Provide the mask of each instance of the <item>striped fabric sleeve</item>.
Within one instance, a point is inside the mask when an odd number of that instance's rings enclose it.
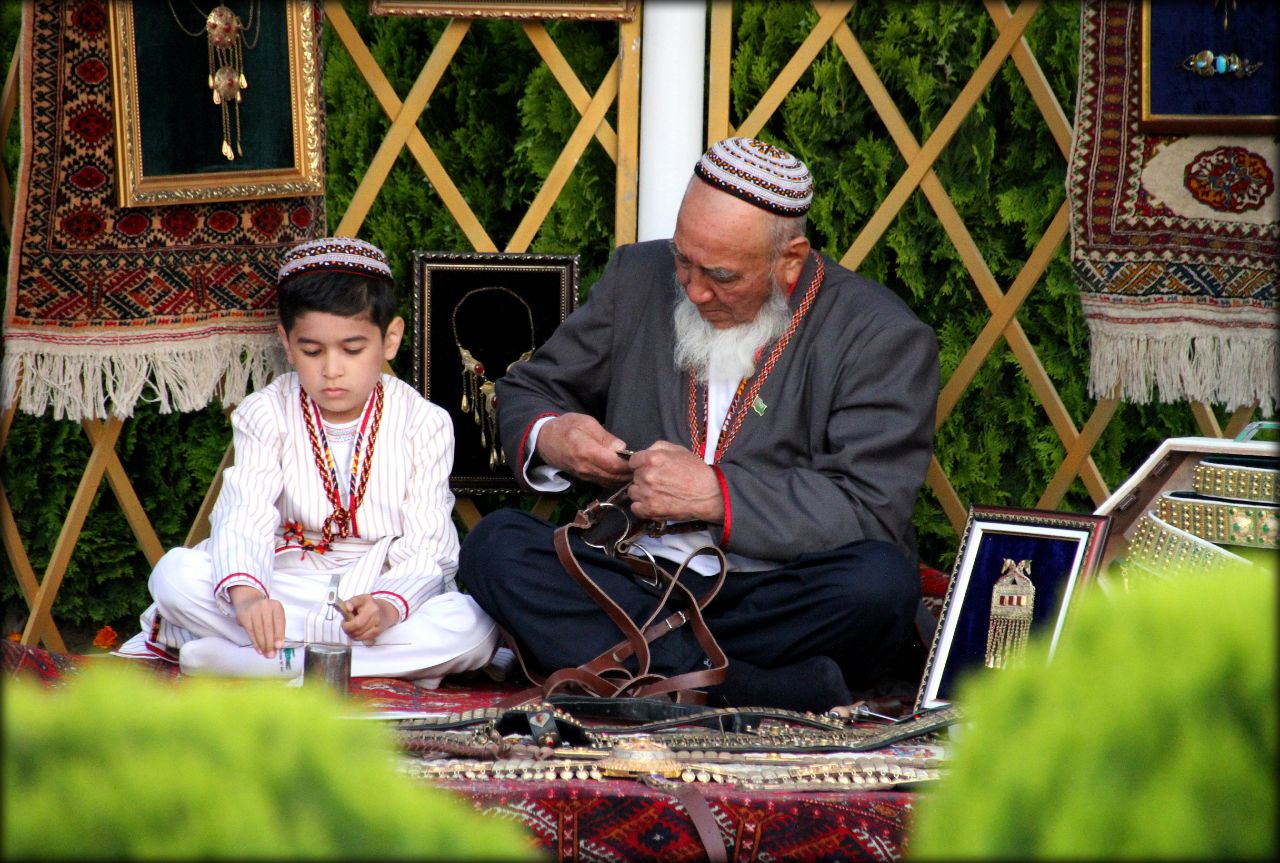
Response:
[[[388,446],[380,452],[379,470],[398,470],[409,476],[408,489],[401,511],[401,531],[388,550],[386,570],[375,580],[371,594],[390,601],[406,617],[429,598],[455,588],[459,546],[457,531],[452,520],[454,497],[449,484],[449,473],[453,463],[454,441],[451,421],[441,408],[423,401],[416,405],[404,439],[399,446]]]
[[[215,586],[215,593],[219,595],[228,595],[231,588],[242,585],[251,587],[268,597],[270,596],[268,589],[262,581],[249,573],[231,573],[219,581]]]
[[[376,600],[382,600],[390,604],[396,611],[398,616],[397,623],[401,622],[407,618],[410,612],[409,602],[403,596],[396,592],[380,589],[371,592],[370,596]]]
[[[247,398],[231,415],[235,463],[224,471],[222,487],[210,517],[211,531],[210,551],[215,582],[215,599],[220,611],[229,615],[233,613],[228,592],[231,585],[242,584],[253,586],[269,595],[274,561],[275,531],[279,518],[276,506],[284,482],[281,453],[283,442],[283,422],[271,398],[265,394],[255,393]]]

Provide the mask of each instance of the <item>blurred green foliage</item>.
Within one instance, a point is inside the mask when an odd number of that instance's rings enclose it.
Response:
[[[1145,581],[1126,594],[1082,594],[1051,662],[1047,665],[1047,638],[1033,642],[1021,667],[972,676],[962,681],[955,701],[965,711],[944,778],[921,792],[908,853],[912,859],[1274,859],[1276,852],[1277,693],[1276,688],[1276,586],[1274,570],[1255,568],[1223,575]]]
[[[476,19],[417,125],[499,250],[504,250],[579,117],[516,22]],[[1064,198],[1066,163],[1012,63],[1007,63],[933,168],[999,284],[1006,290]],[[840,259],[906,164],[836,46],[826,45],[760,134],[805,158],[820,181],[810,219],[815,246]],[[1001,340],[937,435],[936,455],[962,501],[1033,507],[1065,453],[1012,352]],[[857,3],[847,20],[918,141],[924,141],[940,121],[994,39],[994,27],[981,3],[869,1]],[[860,268],[902,295],[939,335],[944,382],[958,364],[990,315],[922,192],[915,192]],[[126,426],[120,456],[166,547],[181,542],[230,438],[225,418],[217,405],[191,415],[163,415],[145,402]],[[146,603],[147,564],[106,485],[100,490],[53,610],[59,625],[94,628],[109,623],[125,635]],[[18,414],[0,468],[33,567],[43,573],[89,449],[77,425]],[[408,151],[400,153],[359,234],[391,255],[406,319],[412,319],[412,251],[469,251],[473,248]],[[327,28],[324,76],[327,110],[327,202],[331,230],[335,229],[390,124],[346,51]],[[1089,417],[1087,333],[1064,245],[1016,318],[1078,427]],[[532,244],[531,251],[580,254],[583,294],[602,269],[613,243],[614,163],[593,140]],[[731,85],[731,123],[740,124],[818,19],[809,3],[738,2],[733,13],[736,39]],[[1093,451],[1104,481],[1114,488],[1166,437],[1197,433],[1186,405],[1124,405]],[[409,92],[447,21],[411,17],[370,17],[365,0],[343,0],[344,7],[401,99]],[[1025,36],[1068,118],[1072,116],[1078,47],[1078,4],[1044,3]],[[553,21],[546,25],[588,91],[595,91],[617,53],[617,27],[603,22]],[[923,561],[948,569],[959,540],[930,490],[924,490],[914,513]],[[6,558],[0,588],[6,631],[22,624],[25,606]],[[19,4],[1,4],[6,61],[16,39]],[[1090,512],[1094,505],[1077,479],[1061,508]],[[482,513],[500,505],[528,505],[528,497],[502,493],[477,500]],[[394,363],[397,374],[411,379],[411,341]],[[18,158],[15,132],[3,154],[11,177]],[[558,510],[570,513],[578,502],[567,497]]]
[[[98,660],[65,688],[45,687],[31,679],[4,682],[4,759],[3,856],[7,859],[301,859],[538,860],[535,844],[514,823],[477,814],[469,802],[414,779],[399,769],[396,742],[386,724],[343,717],[357,708],[324,690],[288,688],[278,682],[186,679],[180,687],[153,677],[125,660]]]

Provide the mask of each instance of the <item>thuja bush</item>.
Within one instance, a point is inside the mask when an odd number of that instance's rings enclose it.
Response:
[[[475,20],[417,125],[499,250],[505,249],[579,117],[515,21]],[[1006,290],[1064,198],[1065,162],[1012,63],[1008,63],[933,167],[999,283]],[[907,165],[838,50],[828,44],[760,134],[805,158],[819,180],[810,231],[816,246],[840,259]],[[1065,453],[1013,354],[1002,341],[982,366],[961,403],[938,431],[936,454],[962,501],[1033,507]],[[981,3],[869,1],[857,3],[847,19],[919,143],[928,139],[994,39],[994,27]],[[987,309],[926,199],[916,191],[859,269],[897,291],[938,334],[945,382],[989,317]],[[145,403],[127,426],[121,455],[164,545],[180,543],[230,436],[218,407],[192,415],[161,415]],[[89,449],[77,425],[18,415],[0,468],[33,568],[43,573]],[[95,502],[53,612],[60,623],[90,627],[108,623],[124,631],[145,605],[147,565],[105,485]],[[467,251],[474,248],[410,154],[402,152],[358,233],[390,254],[400,292],[402,314],[412,320],[412,250]],[[324,74],[327,116],[327,202],[331,230],[336,228],[390,123],[332,30],[326,28]],[[1094,406],[1085,389],[1088,366],[1087,334],[1064,245],[1017,318],[1079,428]],[[583,294],[601,271],[613,243],[614,163],[593,140],[531,245],[533,251],[580,254]],[[737,2],[730,121],[740,125],[817,20],[808,3]],[[343,6],[401,99],[407,95],[448,21],[369,14],[365,0],[343,0]],[[1092,456],[1112,489],[1167,436],[1197,433],[1186,406],[1125,406],[1111,422]],[[1078,3],[1044,3],[1025,35],[1068,118],[1072,117],[1078,46]],[[546,25],[586,88],[594,92],[617,52],[617,27],[600,22],[554,21]],[[954,558],[958,539],[931,492],[923,491],[914,514],[923,561],[946,568]],[[25,604],[6,557],[0,591],[8,626],[25,617]],[[1089,512],[1094,505],[1078,480],[1062,507]],[[396,373],[411,378],[412,338],[395,363]],[[527,499],[496,494],[477,501],[482,510]],[[18,144],[15,132],[5,146],[11,176]],[[4,27],[3,51],[12,51],[18,27]],[[21,4],[0,4],[7,25]]]
[[[154,404],[143,402],[123,427],[115,450],[163,547],[182,544],[230,441],[230,428],[222,409],[215,405],[198,412],[161,414]],[[70,647],[83,649],[96,629],[107,624],[126,638],[138,630],[137,616],[148,605],[146,582],[151,567],[107,482],[103,480],[93,498],[52,611]],[[92,448],[80,424],[17,412],[0,465],[0,480],[9,498],[26,555],[38,578],[43,575],[61,534]],[[27,606],[5,555],[0,594],[3,598],[5,633],[17,632],[25,619]]]
[[[1277,850],[1275,819],[1277,746],[1275,572],[1256,568],[1225,575],[1149,581],[1122,595],[1084,594],[1049,664],[1046,639],[1028,649],[1025,665],[963,680],[956,698],[965,713],[945,777],[921,793],[908,850],[914,859],[1273,859]]]
[[[1064,200],[1066,163],[1013,64],[1007,62],[933,167],[998,283],[1006,291]],[[815,201],[809,215],[814,245],[840,260],[907,165],[837,46],[828,43],[759,135],[791,149],[808,163],[816,177]],[[961,499],[971,503],[1033,507],[1062,460],[1065,451],[1008,345],[1001,341],[975,376],[962,401],[938,431],[935,454]],[[981,3],[872,1],[856,3],[847,20],[919,145],[927,141],[995,40],[995,28]],[[858,270],[895,290],[938,334],[944,384],[990,317],[987,307],[923,192],[915,191]],[[1078,428],[1088,417],[1094,402],[1087,396],[1088,338],[1065,244],[1017,317]],[[818,20],[810,4],[735,4],[736,45],[732,78],[732,123],[743,121]],[[1117,414],[1093,453],[1106,483],[1114,487],[1167,436],[1196,433],[1186,406],[1127,406]],[[1075,3],[1044,3],[1026,31],[1027,40],[1069,121],[1072,116],[1078,65],[1079,6]],[[945,567],[954,560],[958,539],[932,493],[923,491],[914,517],[923,561]],[[1092,512],[1094,504],[1077,479],[1061,508]]]
[[[31,680],[5,682],[3,852],[6,859],[331,859],[508,860],[537,859],[533,844],[515,824],[477,814],[467,802],[401,772],[393,734],[380,722],[353,721],[341,714],[354,709],[326,691],[286,688],[278,682],[187,680],[176,686],[113,660],[100,660],[65,687],[46,688]]]
[[[418,125],[499,251],[505,249],[579,117],[516,22],[476,19]],[[117,451],[164,546],[181,544],[231,438],[221,405],[192,414],[164,414],[142,402],[126,425]],[[149,565],[105,482],[96,495],[54,606],[54,616],[68,638],[78,633],[82,648],[97,627],[109,624],[125,637],[137,629],[136,617],[146,606]],[[0,468],[31,565],[41,575],[50,558],[91,448],[78,424],[17,414]],[[413,250],[465,252],[474,248],[408,151],[401,153],[358,234],[387,251],[394,268],[402,315],[412,323]],[[331,230],[335,230],[390,123],[333,30],[325,28],[324,84],[327,116],[326,200]],[[532,244],[530,251],[579,254],[583,291],[598,276],[612,247],[614,163],[593,140]],[[447,20],[369,16],[366,0],[344,0],[344,7],[401,99],[408,93],[446,25]],[[557,21],[546,26],[587,89],[598,87],[617,52],[616,26],[599,22]],[[27,605],[6,556],[0,581],[5,633],[21,628]],[[4,56],[6,61],[17,39],[21,4],[4,4]],[[412,380],[412,334],[393,366],[398,375]],[[484,510],[502,503],[528,505],[523,496],[505,495],[481,502]],[[17,161],[17,130],[4,152],[11,178]]]

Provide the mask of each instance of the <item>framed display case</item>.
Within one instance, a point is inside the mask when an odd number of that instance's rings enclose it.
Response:
[[[493,399],[495,383],[514,365],[528,359],[575,307],[578,287],[578,257],[574,255],[495,253],[416,252],[414,259],[414,384],[428,399],[449,411],[454,423],[456,444],[451,486],[458,494],[519,489],[497,439]]]
[[[114,0],[109,4],[118,199],[121,207],[285,197],[323,193],[323,123],[317,17],[311,0],[247,0],[227,6],[209,2],[208,9],[191,3],[166,4],[133,0]],[[228,30],[215,40],[206,29],[221,22]]]
[[[1279,17],[1275,3],[1215,2],[1179,2],[1143,0],[1141,24],[1141,106],[1138,128],[1144,132],[1168,134],[1206,133],[1241,134],[1273,134],[1280,130],[1277,100],[1280,95],[1280,67],[1273,61]]]
[[[1049,636],[1051,656],[1063,629],[1071,601],[1096,573],[1110,520],[1104,516],[990,506],[972,506],[969,515],[916,702],[917,710],[951,703],[959,681],[976,670],[1004,668],[1019,661],[1029,637]]]
[[[489,0],[485,2],[451,2],[447,0],[370,0],[370,13],[374,15],[411,15],[427,17],[477,18],[555,19],[630,20],[635,17],[637,0],[561,0],[545,3],[526,0]]]

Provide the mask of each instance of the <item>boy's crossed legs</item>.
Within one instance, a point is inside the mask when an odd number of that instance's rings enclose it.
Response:
[[[148,618],[156,613],[188,631],[193,638],[179,647],[179,660],[182,673],[244,677],[252,676],[295,677],[303,672],[304,623],[308,612],[326,609],[327,581],[320,576],[300,577],[279,570],[272,575],[272,596],[285,606],[286,641],[294,643],[269,658],[262,656],[249,643],[249,638],[241,626],[218,608],[214,599],[211,559],[202,549],[175,548],[166,554],[153,570],[149,587],[156,602],[143,616],[144,631],[150,628]],[[352,643],[352,675],[408,678],[433,689],[445,675],[484,668],[493,657],[498,640],[497,627],[467,593],[447,592],[428,599],[408,618],[383,632],[373,646]]]

